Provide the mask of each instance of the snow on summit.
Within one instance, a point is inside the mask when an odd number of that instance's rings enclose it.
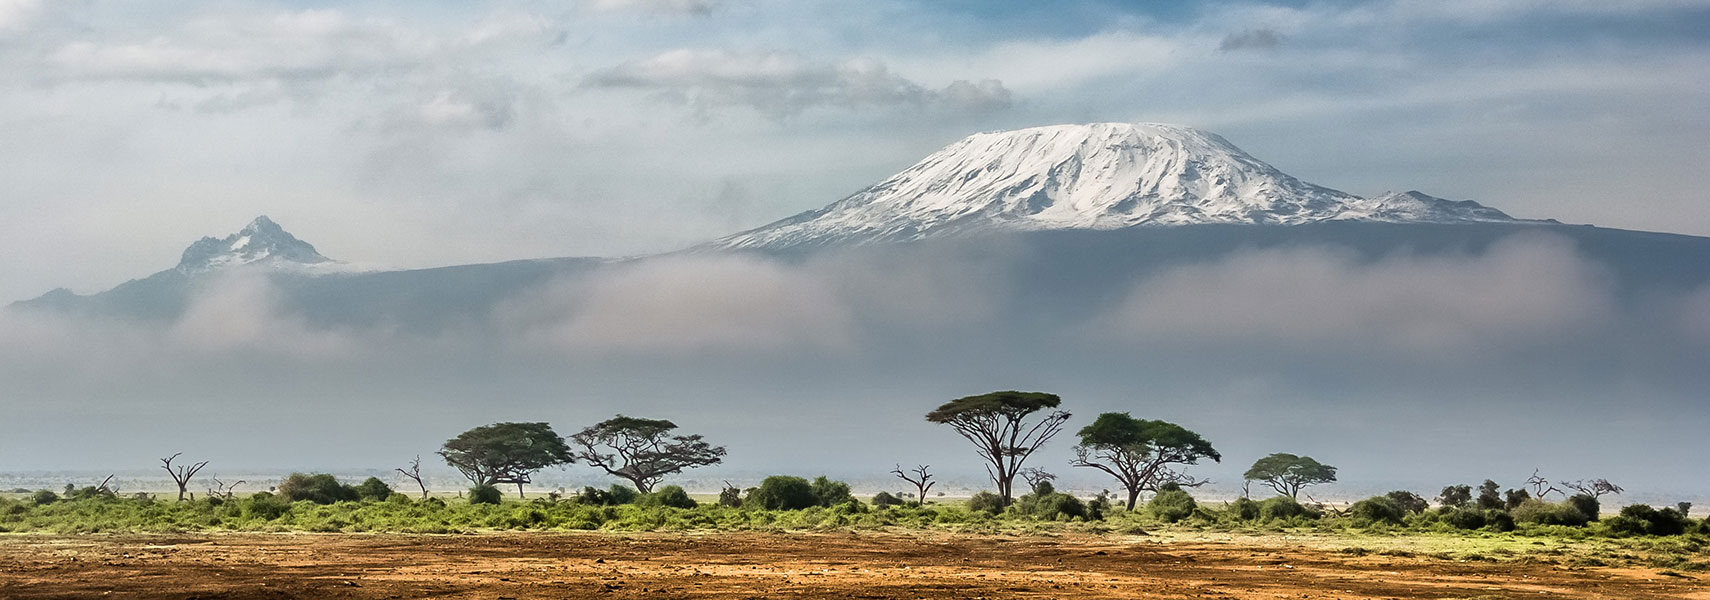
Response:
[[[945,147],[898,174],[831,205],[719,240],[715,245],[733,248],[778,248],[905,240],[990,230],[1095,229],[1202,224],[1290,225],[1335,220],[1448,223],[1514,220],[1502,212],[1470,202],[1455,202],[1411,192],[1369,199],[1300,181],[1253,157],[1217,135],[1182,126],[1150,123],[1100,123],[1081,125],[1062,125],[975,134]]]
[[[176,270],[188,274],[207,272],[236,266],[249,265],[290,268],[296,268],[335,265],[340,264],[322,255],[310,244],[295,237],[266,216],[260,216],[238,232],[223,238],[205,237],[190,245],[184,252]]]

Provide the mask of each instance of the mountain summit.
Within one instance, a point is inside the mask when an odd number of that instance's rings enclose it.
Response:
[[[1203,224],[1291,225],[1334,220],[1447,223],[1515,221],[1500,211],[1470,202],[1456,202],[1411,192],[1370,199],[1303,182],[1251,156],[1215,134],[1168,124],[1099,123],[1084,125],[1060,125],[972,135],[942,149],[900,173],[829,206],[718,240],[713,245],[730,248],[789,248],[906,240],[989,230],[1096,229]]]
[[[266,216],[259,216],[238,232],[223,238],[204,237],[190,245],[184,252],[176,270],[186,274],[194,274],[243,265],[254,265],[291,268],[309,265],[320,265],[335,262],[321,254],[310,244],[295,237]]]

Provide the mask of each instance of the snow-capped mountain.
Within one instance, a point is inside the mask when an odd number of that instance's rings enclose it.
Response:
[[[314,246],[295,237],[266,216],[259,216],[239,231],[223,238],[205,237],[191,244],[184,252],[175,270],[188,275],[247,265],[283,268],[296,268],[316,266],[330,266],[338,264],[319,253]]]
[[[1168,124],[1099,123],[1084,125],[1060,125],[972,135],[938,151],[900,173],[829,206],[718,240],[715,247],[779,249],[907,240],[991,230],[1116,229],[1139,226],[1207,224],[1293,225],[1336,220],[1424,223],[1514,222],[1506,213],[1468,201],[1456,202],[1411,192],[1366,199],[1298,180],[1251,156],[1215,134]]]

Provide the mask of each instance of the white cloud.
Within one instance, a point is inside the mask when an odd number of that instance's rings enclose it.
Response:
[[[25,28],[38,17],[42,9],[42,0],[0,0],[0,34],[19,31]]]
[[[1176,341],[1190,343],[1260,343],[1334,351],[1356,346],[1443,355],[1480,352],[1494,348],[1532,345],[1603,330],[1616,316],[1612,291],[1598,268],[1578,254],[1567,240],[1550,236],[1521,236],[1498,242],[1482,254],[1441,257],[1398,255],[1367,262],[1344,251],[1324,248],[1266,250],[1242,253],[1211,263],[1180,267],[1140,282],[1113,313],[1097,321],[1095,327],[1107,334],[1136,341]]]
[[[590,0],[587,5],[593,10],[602,11],[642,10],[651,12],[668,13],[677,13],[697,15],[705,15],[710,13],[721,3],[715,0]]]
[[[893,73],[885,63],[871,58],[854,58],[836,62],[815,61],[793,52],[771,51],[737,52],[724,50],[678,49],[616,66],[591,76],[586,83],[594,87],[650,91],[660,98],[701,108],[745,106],[773,116],[787,116],[818,107],[858,108],[942,105],[961,110],[991,110],[1009,107],[1009,92],[999,80],[955,81],[942,90],[933,90]]]

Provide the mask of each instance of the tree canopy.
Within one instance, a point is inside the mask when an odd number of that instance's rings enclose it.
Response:
[[[1013,483],[1025,460],[1059,432],[1070,414],[1064,411],[1053,411],[1029,424],[1026,419],[1033,413],[1058,407],[1062,401],[1057,395],[1039,392],[1000,391],[981,395],[964,397],[946,403],[925,415],[929,422],[948,425],[975,445],[977,453],[986,463],[986,469],[996,485],[1005,507],[1013,500]]]
[[[581,449],[574,451],[574,457],[616,476],[631,481],[640,492],[647,493],[665,477],[689,468],[718,464],[726,453],[725,448],[709,445],[700,435],[678,436],[668,435],[678,426],[669,420],[627,417],[621,414],[585,429],[569,438]]]
[[[1071,462],[1072,466],[1097,468],[1115,477],[1128,493],[1127,508],[1133,511],[1141,491],[1157,491],[1159,484],[1170,483],[1191,487],[1202,485],[1206,481],[1193,479],[1175,469],[1175,465],[1192,465],[1205,458],[1220,462],[1222,456],[1199,434],[1173,423],[1133,418],[1129,413],[1102,413],[1094,422],[1078,431],[1081,442],[1075,449],[1076,458]]]
[[[522,485],[528,483],[533,472],[547,467],[574,462],[569,448],[547,423],[526,423],[504,422],[473,428],[447,441],[439,452],[446,462],[460,471],[478,487],[504,483],[517,485],[521,495]]]
[[[1276,453],[1258,460],[1244,474],[1245,480],[1262,482],[1280,494],[1296,499],[1302,489],[1309,486],[1336,481],[1336,467],[1320,463],[1312,458],[1285,453]]]

